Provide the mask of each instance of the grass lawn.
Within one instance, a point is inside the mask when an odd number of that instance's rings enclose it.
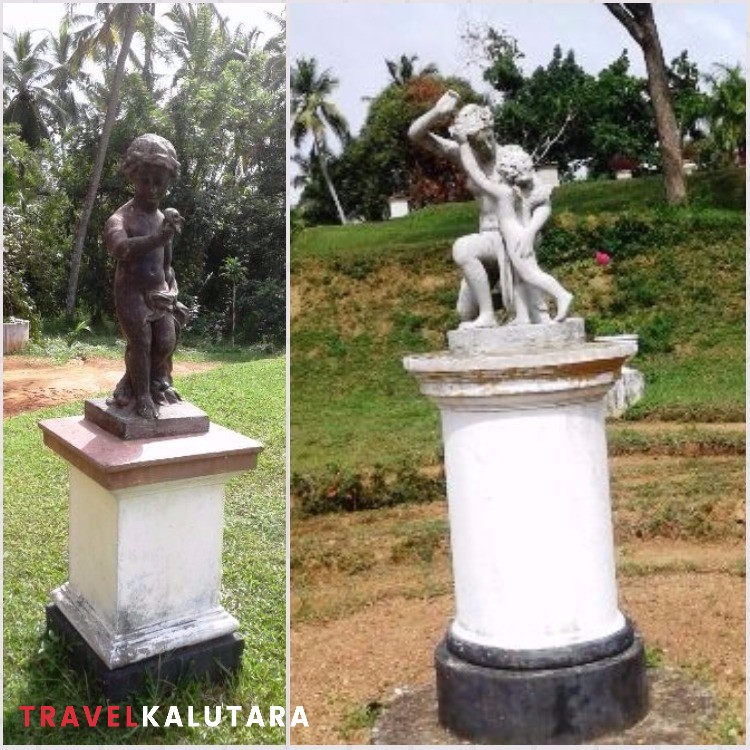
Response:
[[[242,706],[245,720],[254,704],[259,706],[267,724],[269,705],[285,705],[286,628],[285,457],[285,361],[284,357],[223,365],[212,371],[177,379],[176,385],[183,397],[204,409],[213,421],[265,443],[256,470],[231,480],[227,492],[222,605],[239,620],[245,648],[240,676],[224,685],[187,684],[147,691],[128,700],[138,718],[141,705],[179,706],[184,718],[190,705],[202,719],[203,706]],[[43,445],[38,419],[83,413],[81,402],[4,420],[4,735],[5,744],[282,744],[286,733],[281,728],[232,726],[226,721],[216,728],[52,729],[24,728],[18,705],[54,705],[60,712],[64,706],[100,705],[101,697],[66,667],[64,649],[44,635],[44,609],[49,592],[67,579],[67,474],[64,462]],[[165,708],[155,715],[163,723],[167,713]]]

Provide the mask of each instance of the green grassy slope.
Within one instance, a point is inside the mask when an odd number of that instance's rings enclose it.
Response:
[[[292,247],[291,416],[292,472],[325,473],[327,463],[360,470],[377,465],[432,463],[440,449],[437,410],[418,394],[417,385],[400,366],[403,354],[444,347],[444,332],[458,323],[453,308],[460,275],[449,254],[454,239],[476,230],[477,206],[467,203],[432,207],[393,222],[307,229],[295,237]],[[745,170],[732,170],[690,178],[691,205],[677,210],[663,205],[659,178],[573,184],[560,187],[553,195],[553,215],[540,252],[540,262],[577,295],[573,314],[586,317],[589,333],[638,332],[642,349],[635,363],[648,377],[647,395],[630,417],[690,421],[743,421],[745,397]],[[592,261],[596,249],[607,249],[613,262],[603,269]]]

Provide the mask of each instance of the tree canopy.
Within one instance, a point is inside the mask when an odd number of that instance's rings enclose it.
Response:
[[[183,168],[165,201],[187,218],[184,232],[176,239],[173,262],[183,298],[198,314],[191,326],[194,334],[229,338],[234,315],[238,343],[285,341],[285,102],[283,18],[276,19],[280,34],[264,40],[256,29],[230,28],[207,4],[195,6],[173,5],[169,12],[176,18],[168,26],[145,5],[139,27],[147,33],[146,62],[131,58],[125,70],[111,134],[83,245],[76,316],[102,321],[113,320],[112,277],[114,267],[100,236],[105,219],[133,193],[119,169],[120,160],[134,137],[151,131],[172,140]],[[5,124],[4,278],[14,280],[5,290],[4,313],[54,318],[63,314],[73,232],[89,185],[121,37],[104,35],[107,16],[87,17],[77,15],[73,6],[65,32],[72,40],[56,36],[61,49],[50,42],[23,47],[41,60],[34,83],[59,99],[77,100],[75,117],[59,120],[50,106],[36,106],[44,130],[38,138],[27,138],[21,125]],[[74,54],[99,34],[104,41],[97,49],[99,76],[84,77]],[[18,79],[5,76],[4,110],[19,96]],[[178,72],[172,81],[159,77],[153,59],[169,60]],[[18,64],[17,56],[9,50],[4,59],[6,70]],[[221,272],[227,267],[234,269],[230,277]]]
[[[378,220],[387,216],[389,198],[398,195],[408,197],[411,206],[422,206],[429,203],[468,198],[463,177],[442,162],[409,141],[407,134],[412,121],[428,110],[445,91],[452,88],[460,93],[465,102],[479,102],[480,98],[466,81],[455,78],[445,78],[433,72],[430,65],[425,73],[409,76],[404,81],[401,75],[371,100],[365,122],[358,136],[347,141],[341,155],[329,158],[331,179],[338,186],[344,209],[349,216]],[[314,223],[331,221],[334,217],[319,183],[322,178],[314,162],[307,161],[308,174],[300,205],[306,220]],[[407,61],[414,59],[402,56]]]
[[[595,75],[583,70],[573,51],[554,46],[549,62],[526,74],[521,66],[524,56],[516,40],[506,32],[486,27],[467,31],[464,38],[481,57],[484,79],[495,89],[501,102],[493,107],[497,142],[519,144],[531,154],[537,164],[554,161],[568,179],[584,164],[590,177],[608,176],[621,169],[649,172],[663,169],[663,151],[653,107],[654,86],[647,78],[633,74],[626,49]],[[468,198],[462,176],[445,161],[440,161],[413,145],[406,136],[410,124],[437,101],[448,87],[458,90],[464,103],[484,100],[464,81],[440,75],[433,64],[419,69],[416,55],[405,54],[385,62],[390,81],[376,96],[370,98],[367,116],[359,134],[346,140],[341,155],[325,157],[327,179],[317,161],[300,152],[293,157],[302,171],[295,183],[304,187],[294,219],[312,223],[335,221],[333,206],[325,188],[326,179],[336,185],[344,212],[350,217],[377,220],[388,216],[388,198],[397,195],[407,197],[412,208],[443,201]],[[681,143],[681,158],[694,159],[702,165],[732,163],[745,156],[745,80],[739,67],[718,67],[712,76],[703,75],[685,50],[664,69]],[[333,107],[331,87],[327,92],[328,104]]]

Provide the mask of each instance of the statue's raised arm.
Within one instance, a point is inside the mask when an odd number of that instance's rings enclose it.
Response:
[[[435,134],[432,130],[451,120],[457,111],[460,100],[458,93],[449,89],[436,103],[433,107],[414,121],[410,127],[408,133],[410,140],[439,158],[444,158],[458,165],[459,161],[458,144],[453,140]]]

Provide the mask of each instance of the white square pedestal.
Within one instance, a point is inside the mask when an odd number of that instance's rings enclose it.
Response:
[[[81,417],[40,421],[46,445],[68,461],[70,484],[69,551],[69,580],[52,592],[52,602],[110,670],[234,633],[239,623],[220,606],[224,487],[230,477],[255,467],[262,444],[212,423],[206,434],[177,437],[123,441]]]

